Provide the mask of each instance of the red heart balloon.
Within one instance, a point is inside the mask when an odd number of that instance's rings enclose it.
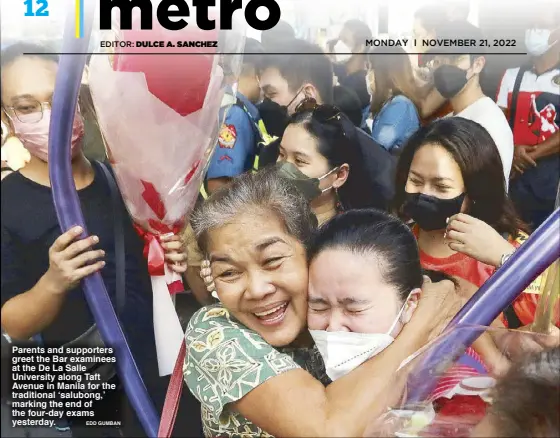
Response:
[[[131,42],[133,47],[122,47],[116,48],[113,60],[113,70],[125,72],[144,72],[149,91],[160,100],[181,115],[185,116],[202,108],[210,80],[214,56],[218,52],[216,47],[179,47],[179,43],[203,41],[218,41],[218,30],[205,31],[190,25],[180,31],[170,31],[162,27],[155,19],[152,30],[128,30],[122,31],[122,41]],[[155,44],[163,44],[164,47],[153,47]]]

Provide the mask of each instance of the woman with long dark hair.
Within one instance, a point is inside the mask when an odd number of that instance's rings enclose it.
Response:
[[[371,96],[371,127],[372,137],[389,151],[398,151],[406,141],[420,126],[420,119],[417,107],[420,101],[420,94],[417,86],[409,56],[403,49],[395,47],[376,47],[367,55],[367,64],[368,72],[366,78],[369,92]]]
[[[329,105],[318,106],[311,101],[293,115],[280,143],[278,164],[281,168],[281,174],[297,182],[311,202],[311,206],[320,223],[329,219],[342,210],[371,207],[378,207],[379,202],[372,190],[368,190],[369,184],[368,174],[365,167],[363,155],[356,134],[356,130],[352,122],[337,108]]]
[[[507,195],[502,164],[497,147],[488,132],[477,123],[457,116],[439,120],[421,129],[411,138],[402,152],[397,167],[394,209],[401,218],[414,221],[413,232],[417,236],[423,268],[437,270],[459,278],[471,284],[473,292],[487,280],[527,238],[528,228],[518,217],[512,203]],[[536,295],[525,293],[512,305],[516,312],[507,313],[509,324],[517,326],[531,323],[536,310]]]

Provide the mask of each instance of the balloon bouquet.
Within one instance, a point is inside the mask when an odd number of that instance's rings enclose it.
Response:
[[[497,351],[501,358],[514,361],[549,344],[553,337],[546,334],[552,322],[557,324],[558,308],[558,260],[560,256],[560,209],[557,209],[514,254],[477,292],[457,314],[442,335],[403,363],[397,373],[393,393],[387,400],[399,400],[380,418],[374,418],[364,436],[431,437],[467,437],[485,415],[487,406],[492,403],[492,389],[496,381],[478,355],[470,348],[471,344],[483,334],[488,333],[496,341]],[[488,328],[505,307],[512,302],[549,266],[544,285],[540,293],[539,308],[531,331],[523,331]],[[538,323],[542,313],[547,321],[539,330]]]
[[[166,40],[170,42],[216,40],[226,56],[219,56],[215,48],[161,48],[156,55],[153,49],[130,47],[91,57],[89,84],[108,154],[125,203],[145,244],[144,253],[146,257],[154,294],[154,327],[160,376],[170,374],[176,361],[181,362],[179,352],[184,350],[183,333],[170,296],[184,289],[181,279],[170,271],[164,260],[160,241],[163,235],[179,232],[196,201],[201,183],[228,108],[221,103],[227,88],[233,89],[240,64],[240,53],[244,43],[244,29],[222,32],[202,31],[191,25],[183,31],[169,32],[154,22],[154,29],[146,31],[116,31],[110,37],[133,42]],[[74,38],[75,23],[73,14],[69,14],[65,28],[62,52],[73,55],[62,55],[56,80],[49,140],[50,176],[56,213],[63,232],[78,224],[87,230],[72,176],[69,149],[72,127],[65,121],[73,119],[92,28],[95,2],[85,2],[84,21],[84,38]],[[128,397],[147,435],[151,437],[158,436],[159,419],[139,373],[100,275],[96,273],[82,281],[86,298],[104,342],[114,348],[118,372]],[[138,20],[133,20],[133,29],[138,28]]]

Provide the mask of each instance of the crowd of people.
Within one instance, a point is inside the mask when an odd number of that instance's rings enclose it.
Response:
[[[485,96],[480,84],[487,57],[477,48],[440,48],[422,53],[417,60],[401,49],[365,47],[373,33],[365,22],[350,19],[326,52],[314,43],[297,39],[291,26],[284,22],[262,35],[261,41],[247,39],[236,91],[225,95],[230,104],[194,211],[182,233],[162,239],[166,263],[181,276],[200,307],[186,326],[184,379],[189,390],[183,392],[174,436],[364,436],[374,420],[399,401],[406,387],[397,370],[404,361],[441,333],[447,322],[554,211],[560,183],[560,7],[550,14],[538,14],[527,29],[525,42],[531,63],[505,71],[496,96]],[[82,240],[79,226],[61,234],[53,202],[49,176],[48,135],[58,58],[46,48],[18,42],[3,50],[1,60],[2,144],[1,307],[3,341],[67,345],[96,330],[80,281],[96,271],[101,274],[144,382],[160,414],[169,379],[158,374],[153,322],[152,292],[141,241],[118,193],[110,164],[102,158],[104,149],[85,81],[72,127],[72,173],[90,236]],[[558,311],[546,337],[534,353],[520,361],[502,354],[512,337],[486,333],[463,353],[498,380],[487,415],[473,431],[474,436],[559,436],[559,314]],[[482,32],[462,16],[449,16],[432,4],[417,11],[413,30],[417,38],[483,38]],[[87,429],[81,422],[57,422],[58,435],[77,436],[144,436],[122,389],[98,404],[107,411],[117,406],[125,420],[122,427]],[[521,294],[491,325],[498,328],[529,330],[537,315],[538,295],[528,290]],[[126,305],[119,306],[120,286],[116,280],[119,269],[125,273]],[[2,410],[10,406],[9,394],[2,393]],[[28,436],[14,429],[5,436]],[[115,372],[109,380],[121,385]],[[125,258],[118,253],[124,240]]]

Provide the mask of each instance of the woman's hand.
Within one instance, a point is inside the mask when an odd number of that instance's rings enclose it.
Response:
[[[91,236],[84,239],[77,240],[84,230],[80,227],[74,227],[57,238],[49,250],[49,267],[43,278],[52,290],[64,293],[78,286],[79,282],[84,278],[100,270],[105,266],[105,262],[100,260],[106,253],[102,250],[95,250],[91,248],[99,242],[98,236]]]
[[[444,280],[433,284],[428,277],[424,276],[424,283],[422,287],[422,294],[417,307],[412,317],[411,321],[420,324],[429,331],[429,338],[430,340],[440,335],[447,325],[462,307],[466,300],[459,295],[456,291],[455,285],[450,280]]]
[[[165,259],[170,269],[176,273],[181,274],[185,273],[187,269],[187,255],[185,246],[181,236],[175,235],[164,235],[160,237],[161,245],[165,253]]]
[[[537,354],[545,350],[551,349],[560,346],[560,329],[551,324],[547,334],[533,332],[532,326],[528,325],[516,330],[510,330],[499,336],[494,336],[498,348],[514,360],[518,360],[529,354]]]
[[[469,256],[481,262],[499,268],[503,255],[513,253],[516,248],[496,232],[491,226],[480,220],[466,214],[460,213],[449,219],[446,231],[445,239],[451,249]]]
[[[200,276],[203,280],[208,292],[211,293],[215,292],[215,285],[210,266],[210,262],[207,260],[203,260],[200,271]]]

